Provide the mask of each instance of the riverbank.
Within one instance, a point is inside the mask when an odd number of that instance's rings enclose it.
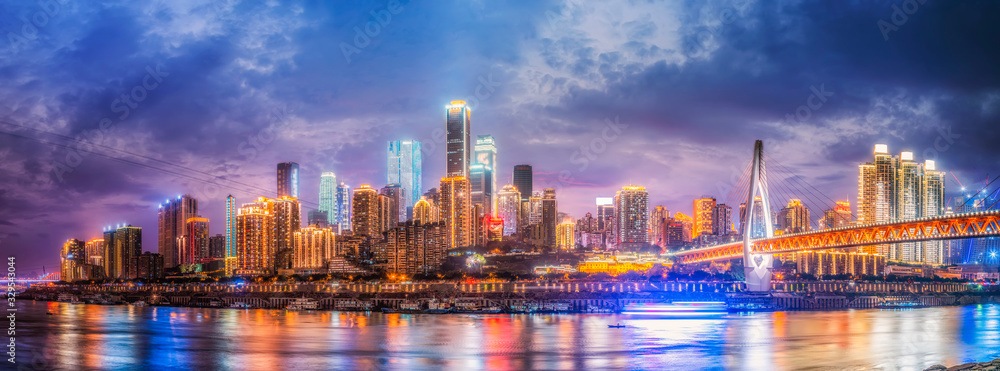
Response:
[[[345,291],[320,292],[282,291],[243,291],[227,292],[184,290],[170,291],[142,288],[125,291],[111,291],[101,287],[76,287],[47,286],[31,288],[20,296],[25,299],[96,304],[122,304],[212,308],[271,309],[404,312],[409,313],[619,313],[630,305],[667,303],[681,301],[725,302],[731,311],[810,310],[864,309],[868,308],[899,309],[939,306],[999,303],[999,297],[992,293],[869,293],[777,292],[761,295],[719,292],[649,291],[624,292],[576,291],[472,292],[461,290],[427,288],[417,291],[398,292],[394,291],[367,292]]]
[[[949,367],[941,365],[936,365],[924,370],[926,371],[1000,371],[1000,357],[990,362],[974,363],[970,363]]]

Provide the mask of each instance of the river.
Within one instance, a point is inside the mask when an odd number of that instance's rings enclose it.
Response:
[[[388,369],[404,370],[541,369],[661,369],[674,370],[721,369],[769,370],[774,369],[919,369],[936,364],[952,365],[1000,358],[1000,304],[894,310],[862,310],[760,313],[712,319],[635,319],[622,315],[594,314],[525,315],[397,314],[342,312],[288,312],[284,311],[87,305],[23,300],[17,302],[17,362],[26,369],[88,369],[315,370]],[[624,329],[607,328],[614,323],[626,324]]]

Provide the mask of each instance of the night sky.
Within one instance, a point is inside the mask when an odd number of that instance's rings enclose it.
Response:
[[[705,194],[728,200],[733,181],[750,159],[754,139],[764,139],[766,154],[833,199],[856,202],[858,162],[869,161],[874,143],[887,143],[892,153],[912,149],[918,160],[933,159],[947,174],[948,193],[1000,172],[998,121],[1000,106],[1000,3],[989,1],[839,1],[821,2],[721,1],[652,2],[514,1],[307,2],[169,1],[68,2],[4,1],[0,12],[0,248],[18,258],[20,273],[58,270],[58,252],[66,238],[98,238],[103,227],[125,222],[144,228],[144,250],[156,251],[157,203],[184,193],[194,195],[214,234],[223,232],[224,197],[231,193],[241,202],[276,192],[275,166],[284,160],[300,163],[303,212],[316,207],[320,171],[333,171],[350,185],[384,186],[387,140],[414,139],[424,142],[424,189],[436,186],[444,171],[444,106],[459,98],[472,103],[472,135],[493,134],[498,142],[499,185],[509,182],[513,165],[527,163],[535,166],[535,190],[556,187],[560,210],[577,218],[594,209],[594,200],[630,183],[647,186],[652,204],[691,215],[691,199]]]

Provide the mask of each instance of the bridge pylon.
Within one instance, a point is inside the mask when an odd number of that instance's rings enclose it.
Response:
[[[768,238],[774,236],[770,210],[765,167],[763,156],[763,144],[761,140],[756,140],[755,144],[753,161],[751,167],[751,176],[749,190],[746,203],[743,227],[743,249],[745,280],[748,292],[768,292],[771,288],[771,271],[773,258],[771,254],[752,254],[752,239],[755,226],[756,215],[759,211],[763,220],[763,236],[754,236],[758,238]],[[759,193],[761,208],[757,210],[755,200]]]

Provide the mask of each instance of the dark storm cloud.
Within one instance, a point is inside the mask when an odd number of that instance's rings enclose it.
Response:
[[[646,184],[653,199],[687,214],[691,197],[713,192],[726,198],[725,183],[747,162],[751,139],[765,138],[771,151],[806,180],[839,199],[852,191],[857,162],[867,160],[874,142],[887,142],[894,153],[909,148],[920,158],[931,156],[959,177],[998,166],[999,61],[1000,5],[994,2],[925,2],[885,39],[877,22],[893,18],[893,2],[826,3],[750,1],[590,3],[578,2],[400,2],[399,12],[387,13],[389,1],[339,2],[267,4],[229,1],[190,5],[171,2],[68,5],[19,52],[0,54],[0,119],[73,138],[88,138],[104,117],[115,121],[96,151],[118,159],[90,155],[59,180],[51,170],[73,150],[0,133],[0,170],[17,176],[0,179],[0,244],[23,251],[31,265],[53,265],[57,249],[66,238],[93,238],[107,225],[126,221],[146,228],[144,249],[155,251],[155,204],[181,193],[196,194],[215,232],[222,226],[222,199],[231,192],[241,200],[272,193],[275,162],[300,161],[305,210],[315,206],[319,171],[334,171],[351,186],[384,183],[385,140],[412,138],[425,143],[423,188],[436,187],[444,162],[442,139],[437,136],[444,104],[456,98],[474,102],[473,135],[493,134],[500,147],[498,181],[505,184],[515,163],[530,163],[536,168],[539,185],[558,188],[561,209],[577,216],[590,211],[594,196],[609,196],[624,183]],[[122,120],[112,106],[158,67],[169,74]],[[0,131],[74,146],[73,140],[0,123]],[[34,2],[0,6],[6,32],[22,13],[36,11]],[[790,119],[818,90],[834,93],[804,119]],[[376,24],[379,32],[359,38],[358,31]],[[344,44],[358,49],[345,57]]]

